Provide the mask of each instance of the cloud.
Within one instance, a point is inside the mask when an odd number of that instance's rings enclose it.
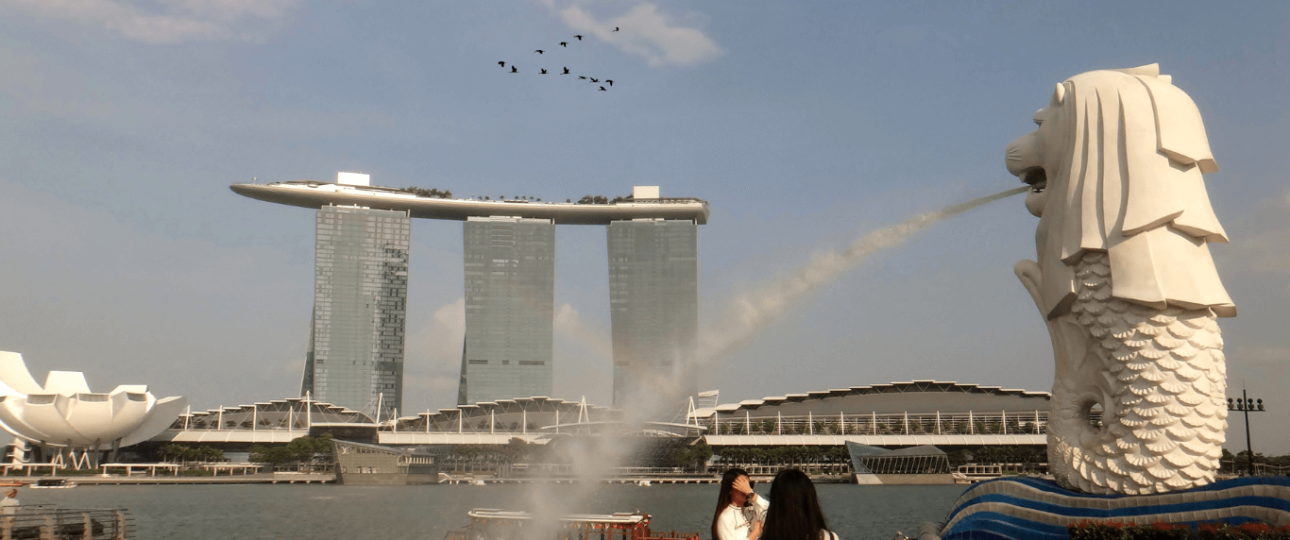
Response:
[[[302,0],[157,0],[150,2],[122,0],[13,0],[13,4],[39,15],[100,27],[132,40],[153,44],[170,44],[191,41],[238,40],[253,41],[261,39],[273,28],[275,23],[295,8]]]
[[[553,325],[556,333],[572,340],[589,351],[597,357],[605,359],[613,359],[612,343],[609,337],[603,333],[590,328],[582,324],[579,313],[572,305],[565,303],[556,308]]]
[[[659,12],[656,5],[642,2],[624,15],[604,21],[600,21],[576,4],[560,11],[560,15],[568,26],[576,31],[592,35],[619,48],[626,53],[646,58],[650,67],[675,66],[695,66],[719,57],[724,53],[716,42],[699,29],[682,25]],[[620,28],[618,32],[613,31],[615,27]]]
[[[445,304],[434,311],[429,324],[410,333],[406,349],[404,384],[405,405],[410,406],[412,399],[444,405],[455,402],[459,382],[461,354],[465,330],[465,315],[464,296],[451,303]],[[444,394],[453,396],[451,400],[443,399]]]

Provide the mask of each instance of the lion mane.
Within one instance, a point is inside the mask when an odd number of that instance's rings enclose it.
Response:
[[[1091,71],[1073,77],[1056,86],[1050,120],[1057,123],[1054,137],[1043,142],[1055,163],[1045,164],[1048,192],[1036,238],[1042,276],[1042,311],[1050,320],[1069,311],[1077,290],[1072,265],[1088,251],[1107,251],[1114,280],[1112,297],[1156,308],[1210,309],[1219,317],[1235,317],[1235,307],[1221,283],[1207,245],[1228,240],[1211,207],[1201,173],[1217,171],[1198,108],[1190,98],[1153,64],[1132,69]]]

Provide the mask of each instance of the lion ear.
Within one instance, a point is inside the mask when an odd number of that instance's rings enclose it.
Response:
[[[1057,83],[1053,94],[1050,101],[1050,106],[1060,106],[1064,101],[1066,90],[1064,83]]]
[[[1145,65],[1131,68],[1112,70],[1135,76],[1146,76],[1155,77],[1159,76],[1159,63],[1153,63]]]

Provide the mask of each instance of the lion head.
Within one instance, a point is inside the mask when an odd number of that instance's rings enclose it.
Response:
[[[1113,275],[1113,296],[1157,308],[1213,309],[1219,316],[1235,316],[1235,308],[1218,278],[1207,243],[1228,241],[1212,209],[1201,174],[1217,171],[1199,111],[1193,101],[1153,64],[1131,69],[1086,72],[1057,84],[1048,106],[1038,111],[1033,119],[1039,128],[1009,144],[1006,156],[1008,171],[1033,187],[1025,206],[1041,219],[1035,236],[1041,272],[1041,309],[1049,319],[1065,314],[1074,298],[1074,277],[1071,267],[1085,250],[1108,251]]]

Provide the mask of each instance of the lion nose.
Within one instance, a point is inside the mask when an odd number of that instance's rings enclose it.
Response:
[[[1037,136],[1034,131],[1016,139],[1007,145],[1005,156],[1005,164],[1009,172],[1015,176],[1020,176],[1022,172],[1031,167],[1038,166],[1036,151]]]

